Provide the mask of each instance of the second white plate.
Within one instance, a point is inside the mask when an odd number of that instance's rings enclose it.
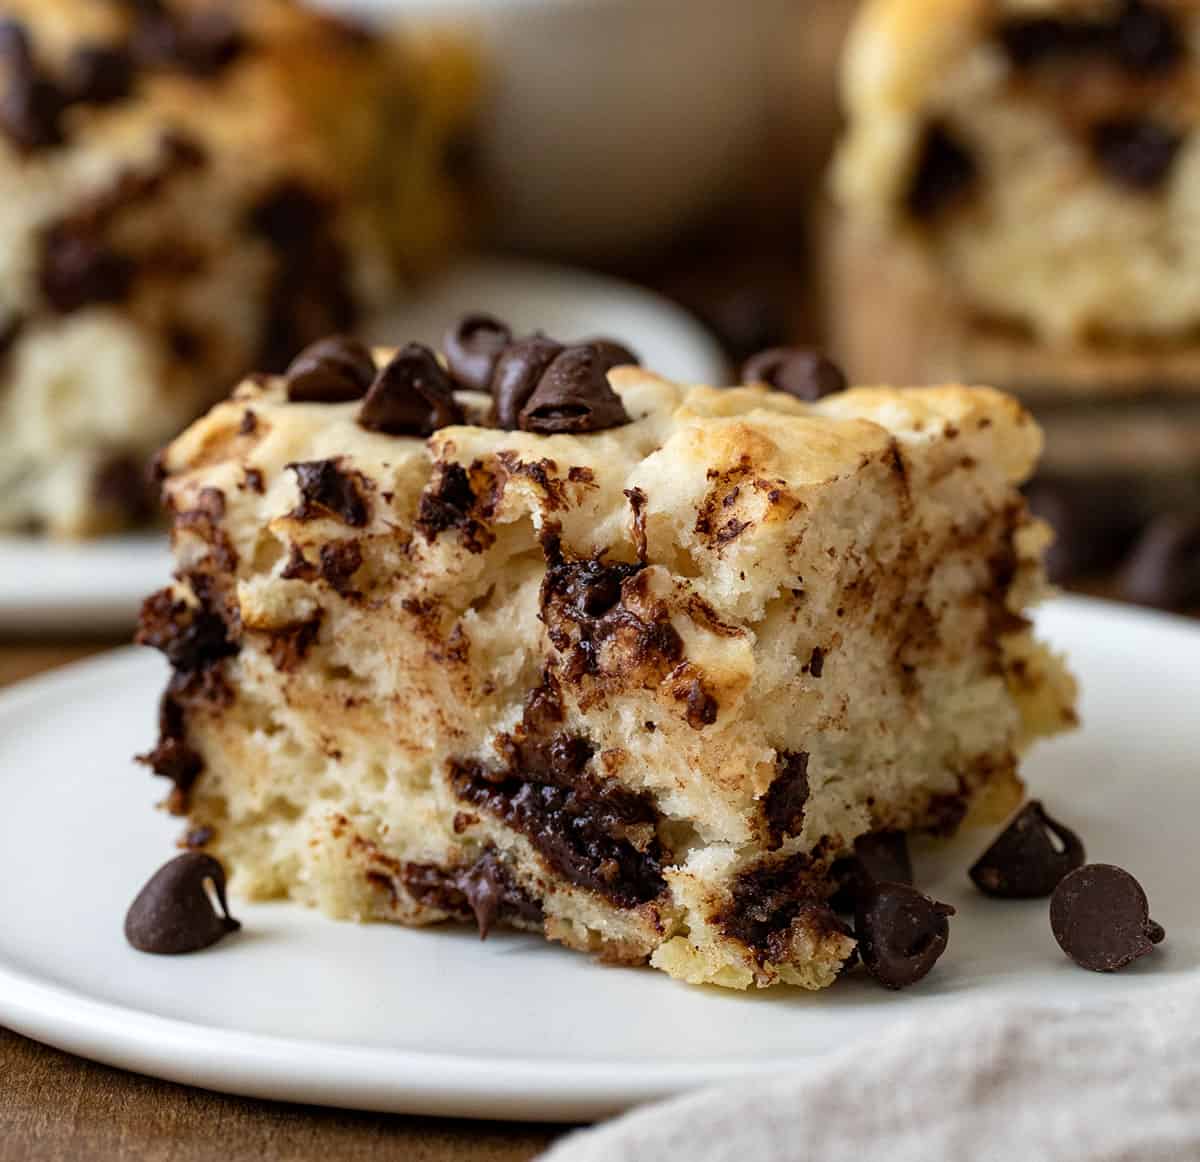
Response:
[[[129,949],[122,936],[123,912],[141,884],[170,854],[179,825],[152,810],[163,786],[128,757],[149,744],[163,668],[154,656],[124,651],[7,692],[0,703],[0,1022],[41,1040],[108,1063],[204,1087],[249,1095],[390,1111],[520,1119],[589,1119],[639,1102],[755,1071],[810,1069],[830,1050],[866,1039],[902,1016],[934,1021],[947,1005],[1013,998],[1080,1004],[1120,996],[1145,996],[1167,980],[1200,979],[1200,929],[1193,891],[1200,866],[1194,832],[1200,809],[1196,701],[1200,686],[1200,625],[1098,603],[1061,600],[1045,612],[1041,628],[1070,653],[1084,683],[1084,730],[1036,752],[1025,773],[1033,791],[1083,835],[1091,858],[1125,865],[1141,879],[1169,939],[1155,953],[1118,976],[1098,976],[1071,966],[1051,938],[1045,901],[993,902],[976,894],[964,871],[988,836],[970,833],[918,865],[918,883],[957,907],[948,952],[920,987],[895,995],[855,977],[815,996],[784,988],[752,995],[686,987],[648,969],[608,968],[529,936],[496,934],[485,944],[461,928],[419,931],[338,924],[285,904],[239,907],[246,931],[207,953],[180,959],[146,957]]]
[[[371,340],[390,347],[417,340],[439,347],[446,328],[467,310],[486,310],[505,318],[518,332],[539,329],[566,340],[605,336],[625,341],[653,370],[686,383],[720,383],[727,369],[717,344],[699,323],[669,301],[635,286],[577,269],[516,261],[476,260],[454,269],[422,290],[421,297],[376,319],[367,328]],[[163,536],[149,533],[58,545],[39,538],[0,536],[0,633],[130,631],[143,598],[166,583],[171,570]]]

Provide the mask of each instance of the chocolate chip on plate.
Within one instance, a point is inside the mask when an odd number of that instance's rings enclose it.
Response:
[[[780,347],[761,352],[747,361],[742,370],[742,382],[747,383],[762,383],[807,402],[812,402],[847,389],[847,380],[841,369],[833,362],[817,352],[800,348]]]
[[[376,364],[371,352],[361,341],[345,336],[335,336],[320,341],[303,350],[292,362],[286,372],[288,400],[292,402],[311,403],[338,403],[355,401],[365,396],[376,375]]]
[[[858,950],[865,968],[884,988],[899,989],[916,983],[928,973],[947,947],[949,934],[948,918],[956,913],[953,907],[936,901],[906,884],[891,882],[874,883],[859,898],[855,915],[855,935],[858,941]]]
[[[361,474],[343,469],[338,461],[327,459],[316,461],[292,462],[285,466],[295,472],[300,496],[300,505],[291,515],[297,520],[311,520],[332,516],[353,527],[363,527],[369,519],[368,506],[361,487]]]
[[[568,348],[558,355],[545,372],[520,413],[519,422],[521,430],[545,434],[567,433],[580,434],[601,431],[630,423],[629,417],[620,398],[608,383],[607,373],[611,366],[604,354],[595,346],[581,345]]]
[[[854,857],[861,871],[875,882],[889,882],[913,885],[913,872],[906,834],[901,831],[880,831],[861,836],[854,842]]]
[[[1110,179],[1138,192],[1150,192],[1160,187],[1167,178],[1183,140],[1183,136],[1172,128],[1147,118],[1129,117],[1104,121],[1093,128],[1091,136],[1092,151],[1097,162]]]
[[[856,908],[858,899],[877,882],[891,882],[912,885],[914,877],[906,832],[891,830],[868,833],[855,840],[853,855],[838,861],[834,869],[840,878],[840,886],[830,902],[836,911],[853,912]]]
[[[618,341],[602,337],[584,339],[575,345],[596,347],[602,361],[607,364],[608,370],[620,366],[640,366],[641,361],[637,354],[628,347]]]
[[[392,435],[428,436],[440,428],[464,422],[464,415],[453,395],[453,385],[432,351],[421,344],[411,343],[402,348],[378,373],[359,412],[358,421],[362,427]]]
[[[496,425],[504,430],[519,430],[520,414],[548,367],[564,349],[562,344],[538,333],[512,342],[501,354],[495,367],[491,383]]]
[[[1165,514],[1153,522],[1140,539],[1122,570],[1119,584],[1121,595],[1128,600],[1142,604],[1167,609],[1181,609],[1200,604],[1200,511]]]
[[[476,312],[464,316],[446,334],[443,341],[443,350],[449,374],[458,385],[467,390],[488,391],[498,362],[502,354],[512,341],[512,330],[500,320],[486,313]]]
[[[970,878],[984,894],[999,898],[1022,899],[1042,898],[1050,896],[1064,876],[1084,864],[1085,856],[1083,844],[1075,833],[1049,816],[1040,802],[1035,800],[1026,804],[969,870]]]
[[[1068,957],[1081,967],[1098,972],[1116,972],[1149,952],[1165,938],[1165,929],[1150,919],[1147,896],[1138,881],[1124,869],[1109,864],[1088,864],[1073,871],[1060,882],[1051,900],[1050,921],[1055,938]]]
[[[125,920],[125,935],[128,942],[139,951],[163,955],[177,955],[206,949],[242,926],[230,915],[226,899],[226,876],[221,863],[210,855],[192,851],[181,855],[164,865],[144,886],[130,907]],[[205,884],[210,884],[220,906],[221,915],[213,908]]]

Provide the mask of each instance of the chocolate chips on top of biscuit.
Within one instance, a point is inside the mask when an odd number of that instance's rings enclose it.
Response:
[[[562,344],[539,333],[512,342],[498,358],[491,381],[496,426],[504,430],[518,430],[520,414],[548,367],[564,349]]]
[[[485,392],[490,389],[497,363],[505,350],[512,342],[512,330],[499,319],[485,313],[475,312],[464,316],[446,335],[442,344],[448,372],[457,385],[465,389]]]
[[[906,833],[896,830],[869,832],[854,841],[854,854],[838,861],[833,870],[840,883],[830,903],[837,911],[853,913],[859,900],[877,883],[892,882],[911,886],[914,881],[913,870]]]
[[[609,369],[620,366],[640,366],[641,361],[637,354],[624,344],[618,341],[603,337],[584,339],[578,345],[591,346],[597,349],[602,360],[607,363]]]
[[[465,417],[453,394],[453,385],[432,351],[421,344],[410,343],[399,351],[379,372],[369,390],[357,418],[361,427],[391,435],[428,436],[438,429],[463,422]]]
[[[855,934],[861,959],[869,974],[885,987],[897,990],[916,983],[928,973],[947,947],[949,933],[948,918],[956,913],[953,907],[936,901],[905,884],[893,882],[874,883],[859,897],[855,917]]]
[[[288,399],[292,402],[313,403],[343,403],[363,399],[377,374],[375,361],[369,349],[358,340],[345,336],[334,336],[309,346],[294,359],[286,373]]]
[[[629,417],[620,398],[608,383],[607,374],[612,353],[590,345],[566,348],[550,364],[518,416],[521,430],[545,434],[594,432],[620,426],[629,422]]]
[[[226,878],[223,866],[214,857],[192,850],[177,857],[166,864],[149,880],[136,897],[127,914],[124,928],[127,941],[138,951],[162,955],[179,955],[208,948],[242,925],[230,915],[226,897]],[[214,910],[205,885],[210,884],[220,906],[221,914]]]
[[[603,337],[565,346],[540,332],[514,340],[507,324],[483,312],[465,315],[445,336],[445,359],[450,376],[458,386],[471,390],[490,390],[493,397],[493,421],[502,430],[523,430],[545,434],[593,432],[630,422],[620,399],[607,383],[607,373],[612,367],[639,363],[637,356],[621,343]]]
[[[1083,844],[1075,833],[1049,816],[1039,801],[1034,800],[1025,805],[969,870],[970,878],[984,894],[1000,898],[1021,899],[1043,898],[1051,895],[1063,877],[1083,864],[1086,859]]]
[[[761,383],[807,402],[814,402],[826,396],[844,391],[847,386],[846,376],[836,364],[818,352],[800,348],[779,347],[760,352],[747,361],[742,370],[742,383]]]
[[[1079,868],[1067,875],[1056,888],[1051,902],[1050,921],[1055,938],[1068,957],[1081,967],[1098,972],[1118,971],[1151,951],[1153,946],[1165,939],[1165,930],[1150,918],[1147,896],[1138,881],[1124,869],[1109,864],[1090,864]]]

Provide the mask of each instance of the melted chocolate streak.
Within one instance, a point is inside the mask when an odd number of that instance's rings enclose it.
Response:
[[[655,660],[673,665],[683,657],[683,642],[669,621],[647,622],[622,604],[622,592],[625,581],[638,575],[646,566],[641,563],[605,563],[599,559],[566,561],[556,540],[552,536],[545,545],[548,566],[541,594],[542,616],[553,644],[566,658],[564,677],[569,683],[602,673],[601,653],[605,643],[620,632],[629,631],[635,656],[625,659],[632,663]]]
[[[476,763],[457,763],[451,769],[451,786],[461,800],[488,811],[527,837],[551,867],[575,885],[590,889],[623,907],[633,907],[653,901],[667,889],[662,873],[663,849],[655,838],[641,850],[627,837],[631,828],[656,824],[657,814],[650,798],[594,776],[550,766],[491,771]]]

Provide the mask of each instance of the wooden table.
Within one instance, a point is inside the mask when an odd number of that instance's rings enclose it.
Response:
[[[98,1160],[191,1162],[219,1158],[224,1162],[327,1159],[331,1162],[527,1162],[547,1146],[562,1129],[351,1113],[221,1096],[103,1067],[39,1045],[0,1027],[0,1162]],[[25,645],[0,641],[0,686],[119,644],[95,641],[84,644]]]

